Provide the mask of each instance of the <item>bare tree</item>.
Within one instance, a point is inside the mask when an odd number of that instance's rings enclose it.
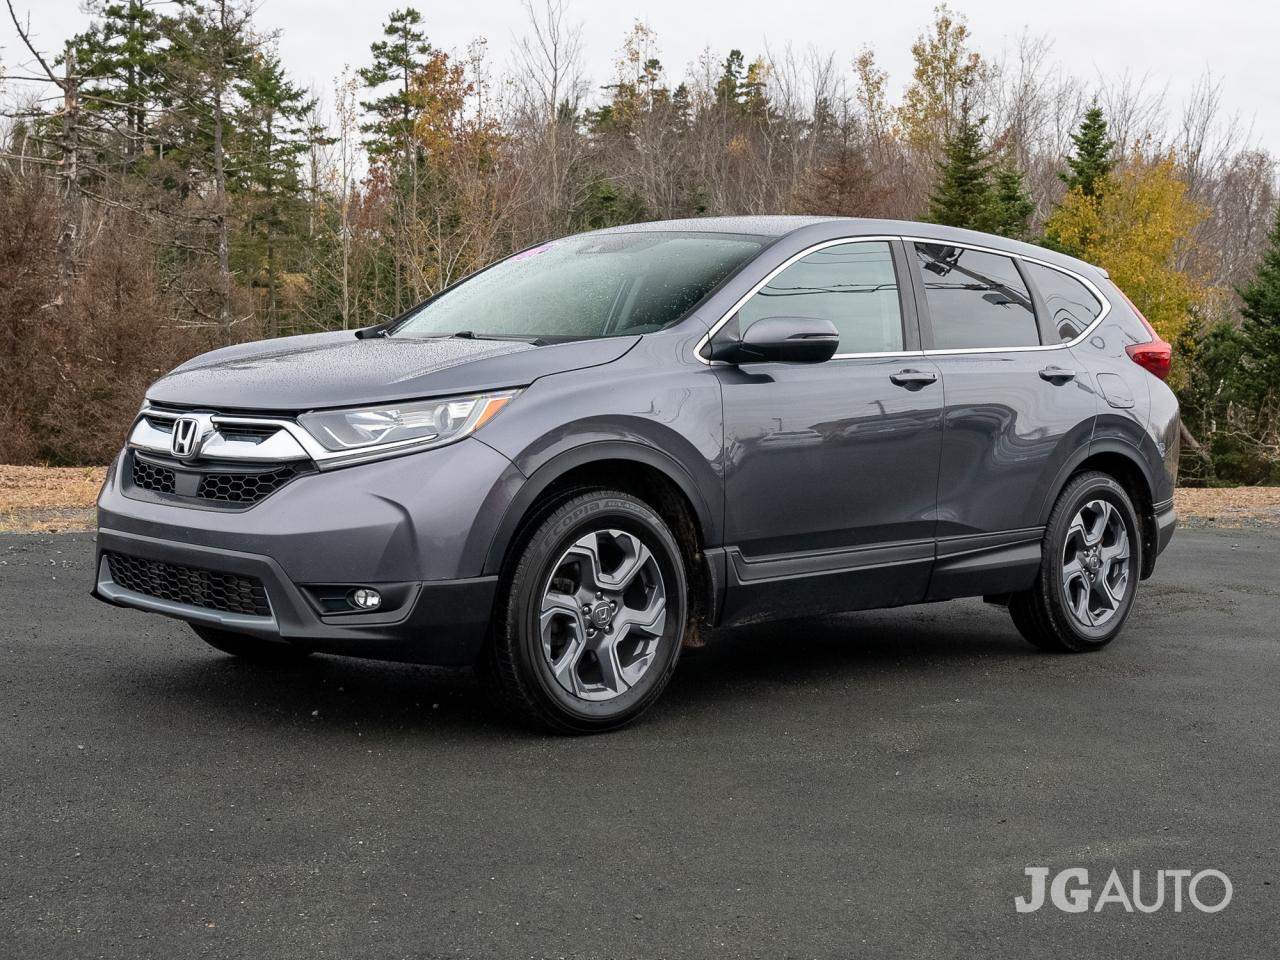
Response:
[[[535,6],[535,0],[524,0],[527,32],[517,41],[517,72],[523,98],[524,120],[540,143],[539,157],[545,164],[547,192],[541,213],[549,232],[567,222],[567,211],[571,208],[569,178],[578,152],[574,126],[587,87],[582,68],[582,25],[568,19],[566,0],[544,0]]]

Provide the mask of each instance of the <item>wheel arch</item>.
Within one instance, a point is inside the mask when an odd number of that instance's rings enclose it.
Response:
[[[690,584],[690,625],[713,620],[723,588],[723,576],[716,563],[723,558],[718,548],[718,527],[711,509],[692,477],[677,461],[658,449],[636,443],[603,441],[590,443],[565,451],[543,465],[522,484],[496,528],[484,562],[484,574],[502,574],[538,520],[576,493],[591,487],[622,490],[646,502],[663,518],[682,547]]]
[[[1109,438],[1091,443],[1088,448],[1080,451],[1063,466],[1042,508],[1041,523],[1045,524],[1057,498],[1073,477],[1085,471],[1095,470],[1108,474],[1123,486],[1135,507],[1141,532],[1143,553],[1141,576],[1145,580],[1153,571],[1156,558],[1157,530],[1153,496],[1154,486],[1149,467],[1137,449],[1122,440]]]

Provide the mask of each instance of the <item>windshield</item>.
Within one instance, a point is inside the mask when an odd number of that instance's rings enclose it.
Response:
[[[390,334],[401,338],[459,334],[567,339],[641,334],[656,331],[684,316],[725,278],[759,252],[766,240],[752,236],[683,232],[633,232],[575,236],[549,242],[512,256],[450,288],[415,310]]]

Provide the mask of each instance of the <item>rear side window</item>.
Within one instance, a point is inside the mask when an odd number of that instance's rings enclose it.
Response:
[[[897,352],[903,349],[902,319],[896,275],[889,243],[881,241],[861,241],[834,245],[817,250],[793,264],[774,277],[739,309],[739,327],[744,331],[757,320],[772,317],[805,317],[831,320],[841,335],[837,353]]]
[[[1040,340],[1032,302],[1028,290],[1011,258],[972,249],[936,244],[916,243],[915,250],[921,270],[933,331],[934,349],[1002,348],[1040,345]]]
[[[1085,331],[1100,314],[1102,308],[1096,296],[1080,281],[1058,270],[1024,261],[1023,268],[1045,302],[1052,327],[1063,342],[1073,340]]]

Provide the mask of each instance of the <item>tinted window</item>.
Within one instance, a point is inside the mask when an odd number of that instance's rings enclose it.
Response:
[[[1057,270],[1024,261],[1023,265],[1032,283],[1038,290],[1046,305],[1051,325],[1064,342],[1074,339],[1088,328],[1101,312],[1101,305],[1096,297],[1079,281],[1068,275]]]
[[[966,248],[932,244],[915,244],[933,328],[934,348],[941,349],[994,348],[1039,345],[1040,340],[1030,296],[1011,258]]]
[[[739,311],[739,328],[745,330],[757,320],[769,317],[810,317],[830,320],[841,334],[837,353],[901,351],[903,347],[902,325],[897,282],[889,243],[881,241],[866,241],[841,244],[823,248],[803,258],[780,273],[750,299]]]
[[[763,242],[757,237],[722,234],[639,231],[575,236],[550,242],[517,254],[450,288],[420,307],[393,332],[392,336],[421,337],[469,331],[477,335],[509,335],[555,338],[576,338],[639,334],[655,331],[684,316],[727,276],[758,253]]]

